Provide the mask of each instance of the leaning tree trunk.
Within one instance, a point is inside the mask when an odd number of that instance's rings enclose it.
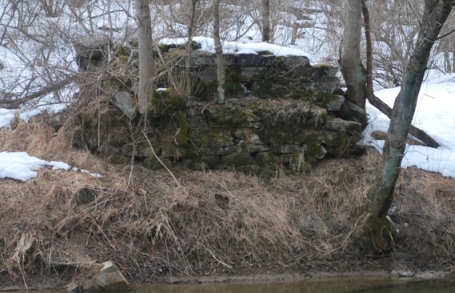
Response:
[[[217,70],[218,90],[218,104],[225,104],[225,92],[224,88],[225,80],[225,67],[223,53],[222,46],[220,38],[220,21],[219,10],[220,0],[214,0],[213,3],[214,28],[214,39],[216,55]]]
[[[149,96],[153,95],[154,73],[154,62],[153,49],[152,34],[149,1],[147,0],[136,0],[136,8],[138,32],[139,56],[139,72],[138,109],[139,113],[146,114],[148,110],[148,104]]]
[[[366,206],[366,219],[363,225],[361,237],[363,249],[366,255],[377,255],[389,251],[393,245],[390,228],[386,221],[386,217],[393,200],[394,191],[401,168],[401,163],[405,149],[407,136],[415,110],[419,93],[431,51],[440,31],[450,12],[455,4],[455,0],[425,0],[425,8],[420,30],[414,51],[411,56],[403,77],[401,90],[396,99],[394,105],[389,129],[383,151],[383,164],[375,183],[368,193],[368,202]]]
[[[346,83],[347,88],[348,100],[363,109],[365,109],[366,97],[366,93],[365,95],[367,76],[366,71],[362,63],[360,51],[361,29],[362,25],[361,2],[363,0],[345,0],[345,26],[342,38],[342,42],[340,50],[340,60],[341,70]],[[358,121],[364,124],[366,123],[366,113],[363,119],[365,121]]]
[[[373,50],[371,36],[371,32],[369,12],[366,2],[368,0],[362,0],[362,11],[364,18],[364,26],[366,46],[367,60],[367,88],[366,92],[369,103],[385,114],[389,119],[392,117],[392,108],[389,106],[375,95],[373,89]],[[412,125],[410,125],[409,133],[418,139],[422,141],[425,145],[429,147],[436,148],[440,147],[440,144],[424,131]]]

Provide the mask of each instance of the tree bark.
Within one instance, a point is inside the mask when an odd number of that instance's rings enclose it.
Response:
[[[225,104],[225,93],[224,89],[225,79],[225,67],[223,53],[222,46],[220,38],[220,21],[219,10],[220,0],[214,0],[213,3],[214,28],[214,39],[216,55],[217,70],[218,88],[218,104]]]
[[[362,19],[361,12],[361,4],[362,0],[345,0],[345,26],[342,38],[340,57],[341,70],[346,83],[347,88],[348,100],[363,109],[365,109],[366,97],[365,93],[366,87],[367,75],[361,60],[360,47]]]
[[[195,18],[196,2],[197,4],[198,0],[191,0],[191,4],[189,14],[190,22],[188,26],[187,38],[188,42],[187,47],[187,55],[185,67],[185,73],[187,97],[189,98],[191,95],[192,84],[191,75],[191,68],[192,46],[192,42],[193,30]]]
[[[269,42],[270,40],[271,29],[270,28],[270,0],[262,0],[262,41],[265,42]]]
[[[392,115],[392,109],[385,103],[376,96],[374,95],[373,86],[373,77],[372,73],[373,67],[373,53],[371,35],[371,30],[370,23],[369,12],[368,8],[366,4],[366,0],[362,0],[362,13],[364,17],[364,24],[366,45],[367,57],[367,88],[366,92],[368,100],[372,105],[378,109],[390,119]],[[418,139],[422,141],[425,145],[429,147],[437,148],[441,145],[436,141],[424,131],[412,125],[410,127],[409,133]]]
[[[401,90],[395,101],[390,125],[383,151],[383,163],[375,183],[368,193],[368,201],[365,212],[366,219],[363,225],[361,238],[363,251],[367,255],[375,256],[389,251],[393,245],[390,228],[386,222],[386,217],[393,200],[395,187],[401,168],[401,163],[405,149],[405,142],[415,110],[418,96],[427,66],[431,50],[446,19],[455,4],[455,0],[425,0],[425,7],[420,30],[414,51],[411,56],[403,78]]]
[[[139,113],[144,114],[148,113],[149,98],[151,99],[153,94],[154,80],[154,73],[155,75],[154,64],[152,33],[149,0],[136,0],[136,9],[138,32],[139,54],[139,78],[138,101],[138,109]]]

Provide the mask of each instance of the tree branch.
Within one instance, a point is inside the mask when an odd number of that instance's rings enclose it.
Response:
[[[366,42],[367,64],[367,88],[366,92],[368,101],[390,119],[392,115],[392,108],[390,107],[376,96],[374,95],[373,86],[373,78],[372,74],[373,62],[373,55],[370,22],[369,13],[368,9],[366,5],[366,0],[362,0],[362,11],[364,19],[365,35]],[[409,131],[410,134],[423,142],[427,147],[437,148],[441,145],[424,131],[412,125],[411,124]]]
[[[65,79],[58,82],[54,84],[51,84],[37,91],[25,96],[25,97],[18,99],[0,99],[0,106],[7,109],[16,109],[20,107],[20,105],[24,103],[40,97],[54,91],[59,90],[72,82],[73,78],[69,77]]]

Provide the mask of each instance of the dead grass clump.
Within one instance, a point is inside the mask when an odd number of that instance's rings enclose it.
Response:
[[[400,187],[395,201],[396,209],[393,218],[399,223],[401,232],[400,240],[406,249],[412,249],[417,254],[426,254],[442,263],[446,263],[451,260],[455,252],[455,220],[453,216],[455,196],[455,180],[443,177],[438,174],[427,172],[412,167],[403,171],[399,184]],[[428,250],[428,247],[433,247],[433,249]]]
[[[201,172],[173,171],[180,185],[166,171],[151,171],[138,166],[116,167],[106,164],[86,151],[66,148],[56,135],[42,123],[18,125],[15,131],[1,133],[2,137],[0,148],[4,150],[26,150],[45,159],[61,160],[78,167],[101,173],[104,178],[95,178],[80,172],[51,171],[48,167],[40,170],[37,178],[21,183],[3,179],[0,194],[0,246],[2,253],[0,269],[17,281],[27,281],[28,276],[43,270],[58,271],[70,267],[82,270],[89,262],[113,260],[122,268],[127,276],[136,281],[146,281],[163,274],[198,275],[226,273],[277,272],[307,268],[319,269],[318,264],[333,262],[352,270],[345,264],[355,259],[361,263],[354,236],[358,223],[357,208],[365,204],[367,191],[373,183],[381,158],[371,149],[363,158],[329,160],[322,162],[310,173],[265,179],[234,172]],[[400,228],[399,240],[393,255],[393,262],[407,261],[418,262],[411,257],[418,255],[423,260],[415,266],[435,265],[436,261],[447,262],[454,254],[455,221],[452,216],[455,198],[455,181],[410,167],[402,173],[397,190],[392,217]]]

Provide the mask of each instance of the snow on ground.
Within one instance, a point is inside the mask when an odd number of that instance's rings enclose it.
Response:
[[[437,149],[414,145],[408,145],[402,163],[403,168],[414,166],[424,170],[441,173],[443,176],[455,178],[455,74],[449,74],[443,75],[435,71],[430,71],[426,80],[423,84],[420,93],[413,124],[426,132],[442,145]],[[368,145],[375,147],[380,152],[384,144],[384,140],[375,140],[371,138],[372,131],[382,131],[387,132],[389,124],[389,119],[368,103],[367,107],[370,123],[363,133],[364,138],[362,143]],[[394,100],[401,88],[393,88],[376,91],[376,95],[390,106],[393,107]]]
[[[40,159],[36,157],[30,156],[25,152],[9,152],[5,151],[0,153],[0,179],[9,178],[22,181],[26,181],[36,177],[38,173],[37,171],[43,167],[48,166],[52,167],[52,170],[63,170],[67,171],[72,167],[66,163],[58,161],[47,161]],[[75,168],[75,167],[71,169],[76,172],[76,171],[80,171],[88,174],[94,177],[103,177],[99,174],[95,173],[82,169]]]

